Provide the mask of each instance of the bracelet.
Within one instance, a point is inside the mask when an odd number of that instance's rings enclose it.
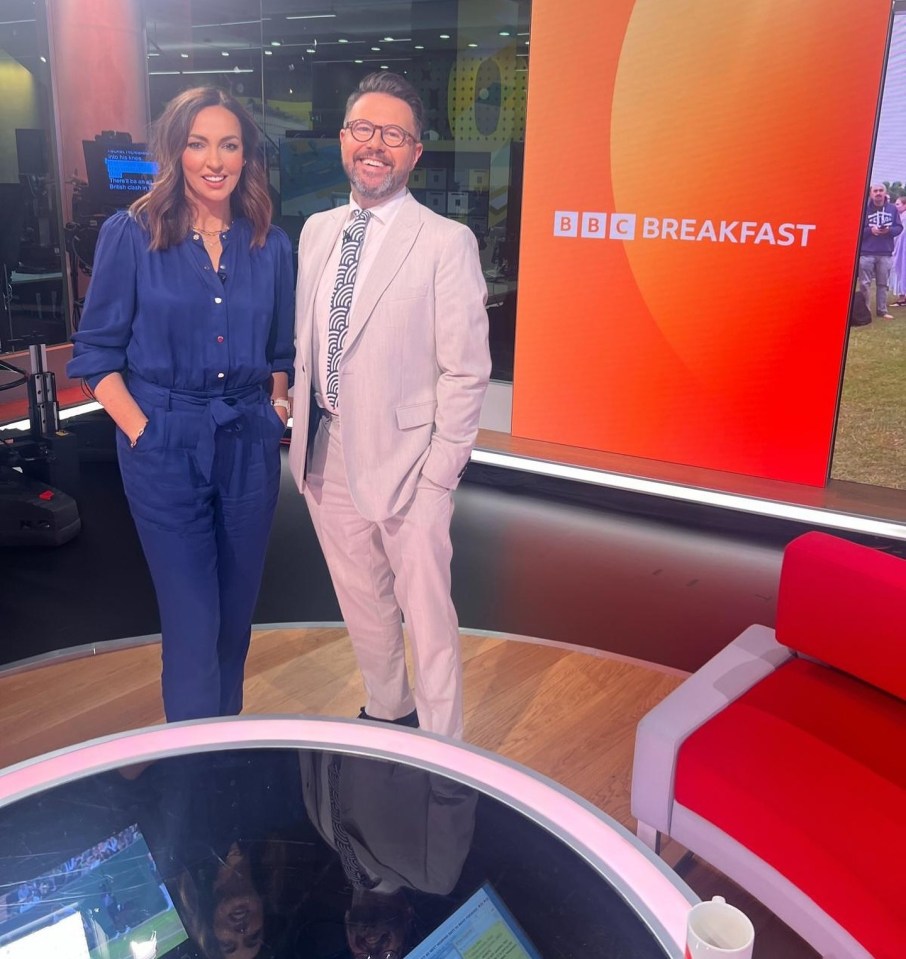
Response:
[[[135,448],[139,440],[145,431],[147,425],[147,421],[141,428],[138,432],[135,437],[130,443],[130,448]]]
[[[284,409],[288,415],[291,413],[291,406],[289,398],[271,398],[270,402],[272,406]]]

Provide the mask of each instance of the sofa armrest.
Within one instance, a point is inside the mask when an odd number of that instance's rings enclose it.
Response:
[[[754,624],[705,664],[642,718],[637,728],[631,790],[631,812],[636,819],[662,833],[669,835],[677,756],[680,746],[689,735],[791,657],[791,651],[777,642],[771,628]]]

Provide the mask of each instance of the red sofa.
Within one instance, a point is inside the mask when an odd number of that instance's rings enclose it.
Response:
[[[639,835],[657,849],[660,833],[672,837],[750,891],[824,956],[839,959],[897,959],[906,956],[906,560],[815,531],[797,538],[785,549],[775,628],[752,626],[643,718],[637,732],[632,788],[632,812],[639,822]]]

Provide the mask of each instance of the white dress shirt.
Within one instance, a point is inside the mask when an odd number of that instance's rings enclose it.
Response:
[[[323,388],[327,380],[327,352],[330,306],[339,265],[343,233],[360,207],[350,195],[348,215],[337,237],[321,278],[315,299],[315,313],[313,327],[313,385],[318,405],[332,413],[336,413],[324,394]],[[350,314],[354,307],[358,292],[377,259],[385,237],[403,202],[408,190],[404,187],[379,204],[369,208],[372,215],[367,225],[360,255],[350,308]]]

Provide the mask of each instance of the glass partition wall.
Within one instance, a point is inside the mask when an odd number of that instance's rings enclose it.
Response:
[[[4,0],[0,8],[0,354],[23,349],[33,342],[60,343],[68,338],[64,289],[67,279],[63,263],[60,219],[60,187],[53,149],[50,70],[44,0]]]
[[[338,138],[346,98],[363,74],[383,68],[405,74],[421,93],[427,110],[423,157],[408,184],[418,200],[439,213],[467,224],[477,238],[486,280],[494,380],[512,382],[519,267],[519,239],[532,1],[522,0],[123,0],[144,27],[143,65],[125,48],[111,51],[111,62],[147,87],[148,116],[155,119],[171,96],[192,85],[212,84],[228,88],[249,107],[262,129],[276,222],[295,240],[307,215],[346,201],[348,186],[340,164]],[[74,149],[59,120],[70,112],[53,103],[51,71],[60,79],[60,67],[48,51],[48,19],[61,13],[104,16],[105,0],[34,0],[3,0],[0,28],[0,353],[24,349],[30,342],[65,343],[78,323],[78,308],[87,287],[103,202],[90,204],[90,164],[58,162]],[[902,487],[896,364],[900,324],[886,320],[850,337],[833,478],[889,487]],[[893,55],[885,87],[876,167],[890,153],[884,120],[895,113],[902,73]],[[111,117],[89,132],[97,140],[127,128],[110,97]],[[81,41],[57,30],[55,56],[82,57]],[[895,164],[871,174],[899,190]],[[891,50],[896,52],[902,16],[895,16]],[[102,71],[89,57],[78,69]],[[879,379],[887,391],[879,401]]]
[[[364,74],[385,68],[406,76],[421,93],[427,114],[423,156],[410,181],[411,192],[431,209],[467,224],[477,237],[487,284],[494,378],[512,380],[518,264],[518,241],[529,42],[530,0],[354,0],[316,3],[293,0],[196,0],[190,4],[163,0],[145,0],[151,118],[156,117],[170,98],[185,87],[210,83],[228,88],[253,112],[263,130],[276,220],[295,241],[306,216],[347,201],[349,188],[340,163],[338,135],[347,97]]]

